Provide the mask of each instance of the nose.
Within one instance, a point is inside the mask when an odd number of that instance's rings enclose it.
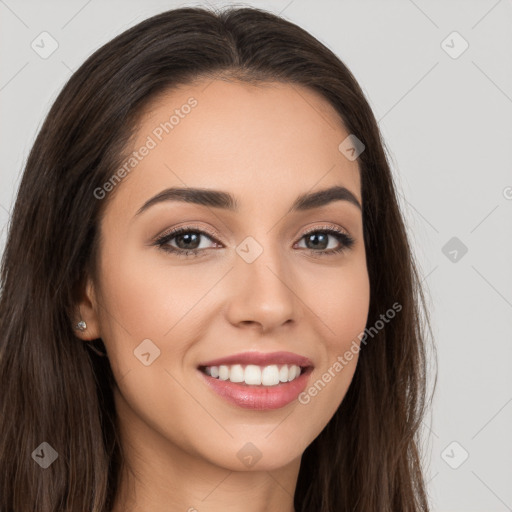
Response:
[[[254,327],[266,332],[283,325],[297,322],[301,309],[301,302],[293,285],[297,286],[297,280],[293,278],[292,271],[286,264],[283,257],[278,255],[278,251],[265,248],[260,256],[250,263],[237,255],[234,268],[230,277],[230,300],[227,312],[229,321],[239,327],[247,326]]]

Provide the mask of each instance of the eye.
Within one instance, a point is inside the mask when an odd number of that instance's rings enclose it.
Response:
[[[300,240],[305,239],[305,244],[310,246],[305,248],[311,251],[316,255],[328,255],[337,254],[352,247],[355,241],[349,234],[338,228],[325,226],[320,228],[317,227],[307,231]],[[336,247],[336,241],[334,244],[334,248],[329,246],[329,237],[333,238],[337,241],[338,247]]]
[[[155,242],[155,244],[164,251],[185,257],[190,256],[198,256],[204,252],[205,247],[201,245],[201,239],[207,238],[205,239],[215,240],[214,235],[191,226],[186,226],[184,227],[176,228],[158,238]],[[170,244],[174,239],[177,246],[177,248]]]

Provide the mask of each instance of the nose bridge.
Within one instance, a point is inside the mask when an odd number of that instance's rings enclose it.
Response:
[[[236,248],[237,255],[232,279],[234,283],[235,292],[232,297],[233,301],[230,308],[231,320],[236,323],[242,321],[259,323],[268,329],[272,325],[278,325],[295,318],[297,305],[293,287],[291,272],[286,260],[286,255],[277,243],[272,242],[272,235],[267,234],[246,237]]]

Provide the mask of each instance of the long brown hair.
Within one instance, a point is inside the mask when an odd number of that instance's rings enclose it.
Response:
[[[429,510],[418,438],[427,403],[427,336],[431,331],[425,300],[377,123],[358,83],[338,57],[303,29],[271,13],[255,8],[230,8],[217,12],[191,7],[166,11],[137,24],[97,50],[71,77],[52,106],[28,156],[11,219],[1,270],[0,329],[0,463],[0,512],[108,512],[113,505],[123,461],[112,391],[115,384],[109,362],[80,342],[73,329],[77,292],[86,275],[94,275],[99,242],[98,225],[108,199],[98,200],[94,194],[118,169],[144,106],[158,94],[203,77],[247,81],[278,81],[305,86],[321,94],[338,112],[347,130],[366,145],[359,158],[363,204],[363,225],[371,292],[368,326],[373,325],[394,302],[403,309],[362,347],[356,371],[344,400],[328,424],[303,454],[294,500],[296,512],[416,512]],[[45,441],[58,453],[58,460],[44,470],[36,463],[32,453]]]

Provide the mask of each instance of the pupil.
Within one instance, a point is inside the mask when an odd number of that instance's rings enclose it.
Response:
[[[191,242],[191,239],[195,238],[196,245],[192,247],[189,245],[180,248],[188,249],[192,249],[197,248],[199,244],[198,245],[199,238],[198,234],[181,234],[183,235],[178,235],[176,239],[177,240],[177,244],[178,246],[182,245],[178,242],[184,239],[186,244]]]
[[[322,234],[313,234],[308,236],[309,241],[313,243],[314,248],[318,248],[318,243],[313,240],[318,237],[323,237],[324,239],[323,241],[324,243],[320,242],[322,246],[322,249],[324,249],[329,245],[324,242],[327,242],[327,235],[324,233],[320,233]]]

